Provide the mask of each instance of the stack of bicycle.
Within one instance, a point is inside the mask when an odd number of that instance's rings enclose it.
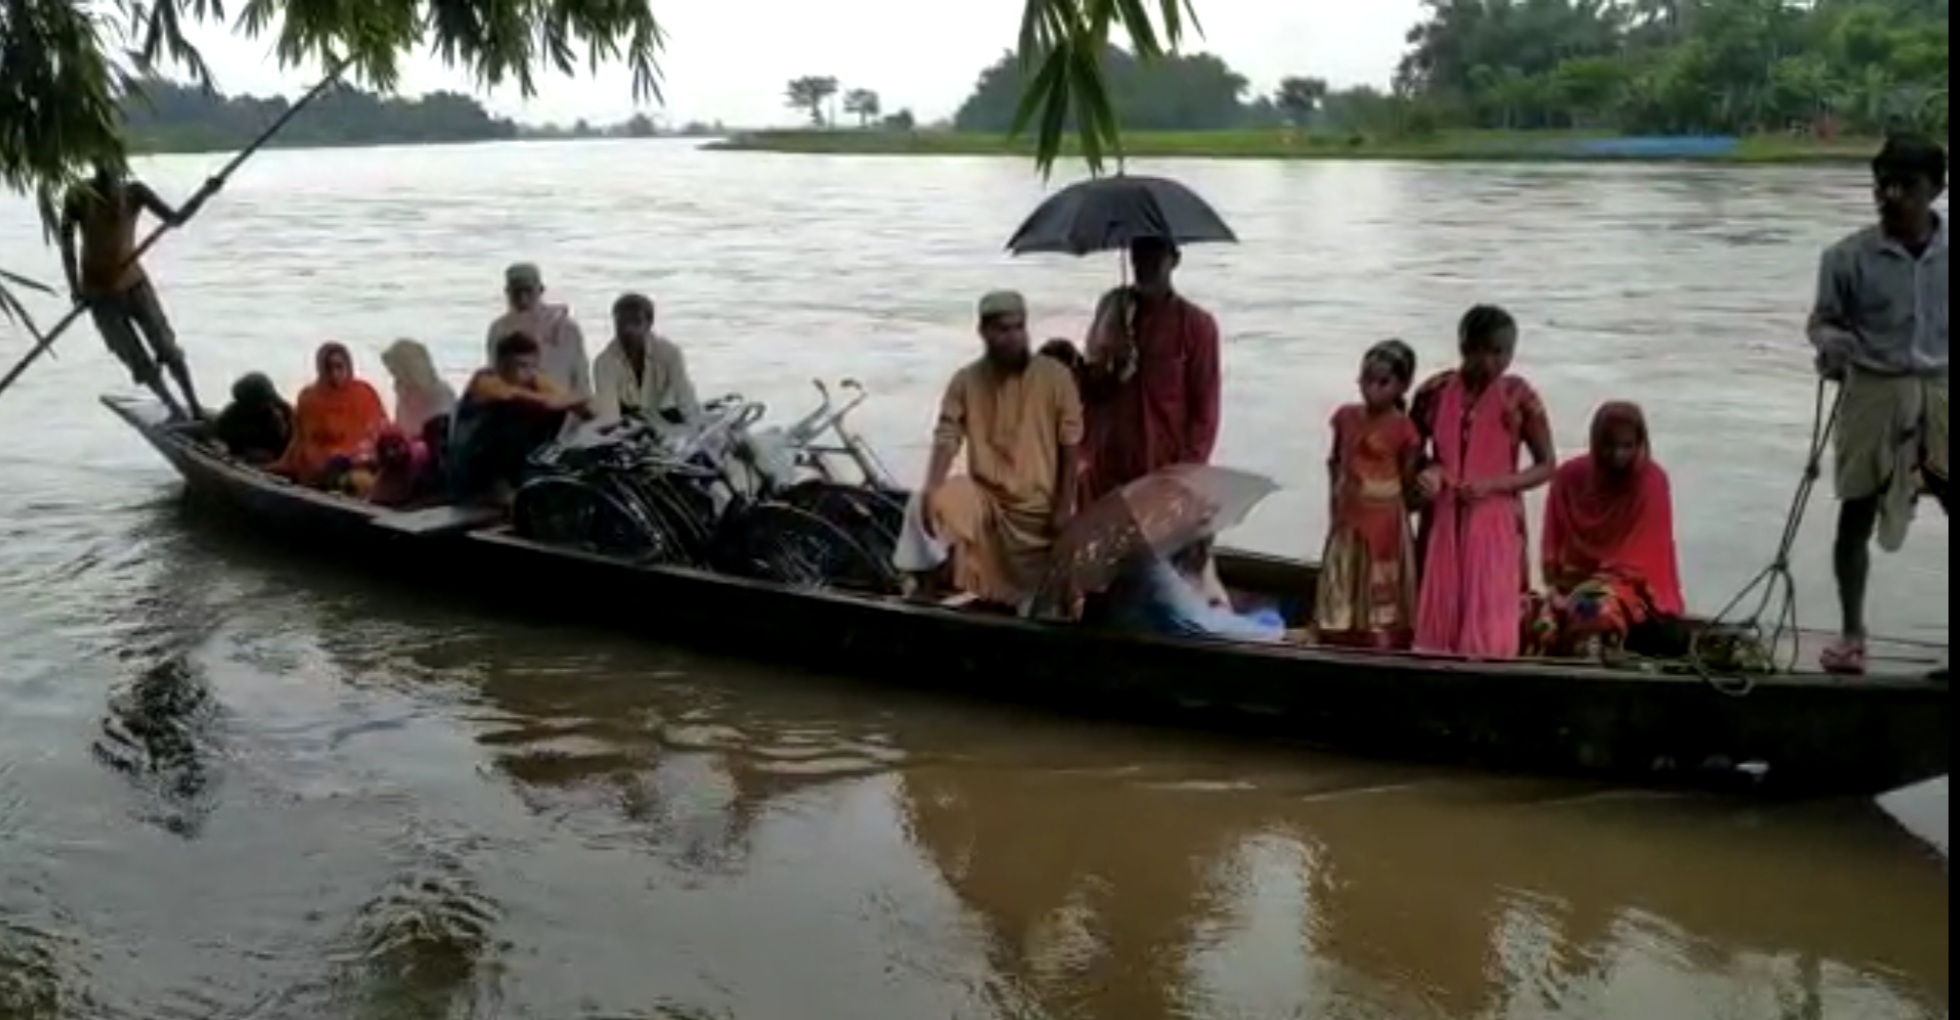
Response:
[[[862,438],[845,426],[845,418],[867,398],[861,386],[848,381],[840,385],[852,398],[840,408],[820,380],[821,406],[788,428],[757,427],[766,415],[766,406],[734,395],[709,404],[704,426],[677,440],[638,424],[619,427],[601,436],[551,446],[534,458],[535,475],[519,489],[513,509],[513,525],[524,538],[647,563],[694,568],[788,585],[834,587],[873,592],[899,591],[892,555],[902,525],[906,496]]]

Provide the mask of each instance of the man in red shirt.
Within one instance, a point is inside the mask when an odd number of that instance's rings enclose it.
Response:
[[[1136,285],[1106,295],[1096,314],[1082,383],[1087,423],[1084,505],[1168,466],[1209,463],[1217,440],[1221,415],[1220,330],[1211,314],[1177,294],[1171,281],[1181,258],[1175,243],[1145,238],[1132,244],[1130,255]]]

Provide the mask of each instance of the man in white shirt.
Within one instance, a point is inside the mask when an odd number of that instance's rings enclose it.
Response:
[[[595,425],[609,425],[631,418],[646,422],[663,434],[690,432],[700,427],[705,415],[679,347],[655,332],[655,302],[635,292],[622,295],[613,306],[614,338],[600,354],[593,367],[594,391],[592,406]]]
[[[534,339],[541,348],[540,375],[561,390],[571,394],[588,397],[593,394],[591,368],[582,332],[566,306],[544,303],[545,289],[540,269],[529,262],[509,266],[504,277],[508,310],[490,325],[486,343],[487,363],[495,364],[495,351],[500,341],[513,334],[522,333]]]

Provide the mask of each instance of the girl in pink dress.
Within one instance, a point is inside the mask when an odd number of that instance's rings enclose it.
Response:
[[[1364,358],[1360,383],[1364,402],[1343,406],[1333,418],[1334,454],[1330,460],[1332,499],[1329,536],[1325,548],[1315,603],[1316,631],[1324,644],[1385,649],[1407,649],[1413,637],[1418,572],[1409,512],[1410,494],[1422,454],[1423,438],[1406,410],[1406,396],[1415,379],[1416,355],[1405,344],[1392,339],[1376,346]]]
[[[1418,651],[1505,660],[1519,656],[1530,573],[1523,494],[1548,484],[1557,467],[1551,427],[1542,401],[1527,381],[1509,374],[1520,334],[1514,317],[1500,308],[1481,306],[1468,312],[1458,330],[1462,365],[1427,381],[1415,398],[1413,416],[1427,444],[1427,467],[1419,477],[1419,487],[1427,502],[1421,529],[1422,580],[1418,602],[1415,646]],[[1520,467],[1526,453],[1531,466]]]

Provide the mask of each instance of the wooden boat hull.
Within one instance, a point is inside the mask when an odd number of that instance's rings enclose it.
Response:
[[[252,533],[290,538],[309,551],[514,599],[532,617],[562,605],[581,621],[614,624],[632,634],[811,669],[1052,707],[1088,716],[1249,731],[1353,753],[1661,785],[1713,785],[1798,795],[1875,793],[1948,772],[1947,687],[1912,677],[1848,680],[1802,675],[1760,679],[1745,696],[1724,693],[1701,679],[1553,663],[1485,663],[1399,654],[1166,640],[821,591],[789,589],[689,570],[651,567],[529,542],[497,527],[408,527],[398,514],[296,488],[236,464],[132,404],[104,400],[179,470],[193,499],[228,514]],[[1302,563],[1235,553],[1222,563],[1227,579],[1266,589],[1311,575]]]

